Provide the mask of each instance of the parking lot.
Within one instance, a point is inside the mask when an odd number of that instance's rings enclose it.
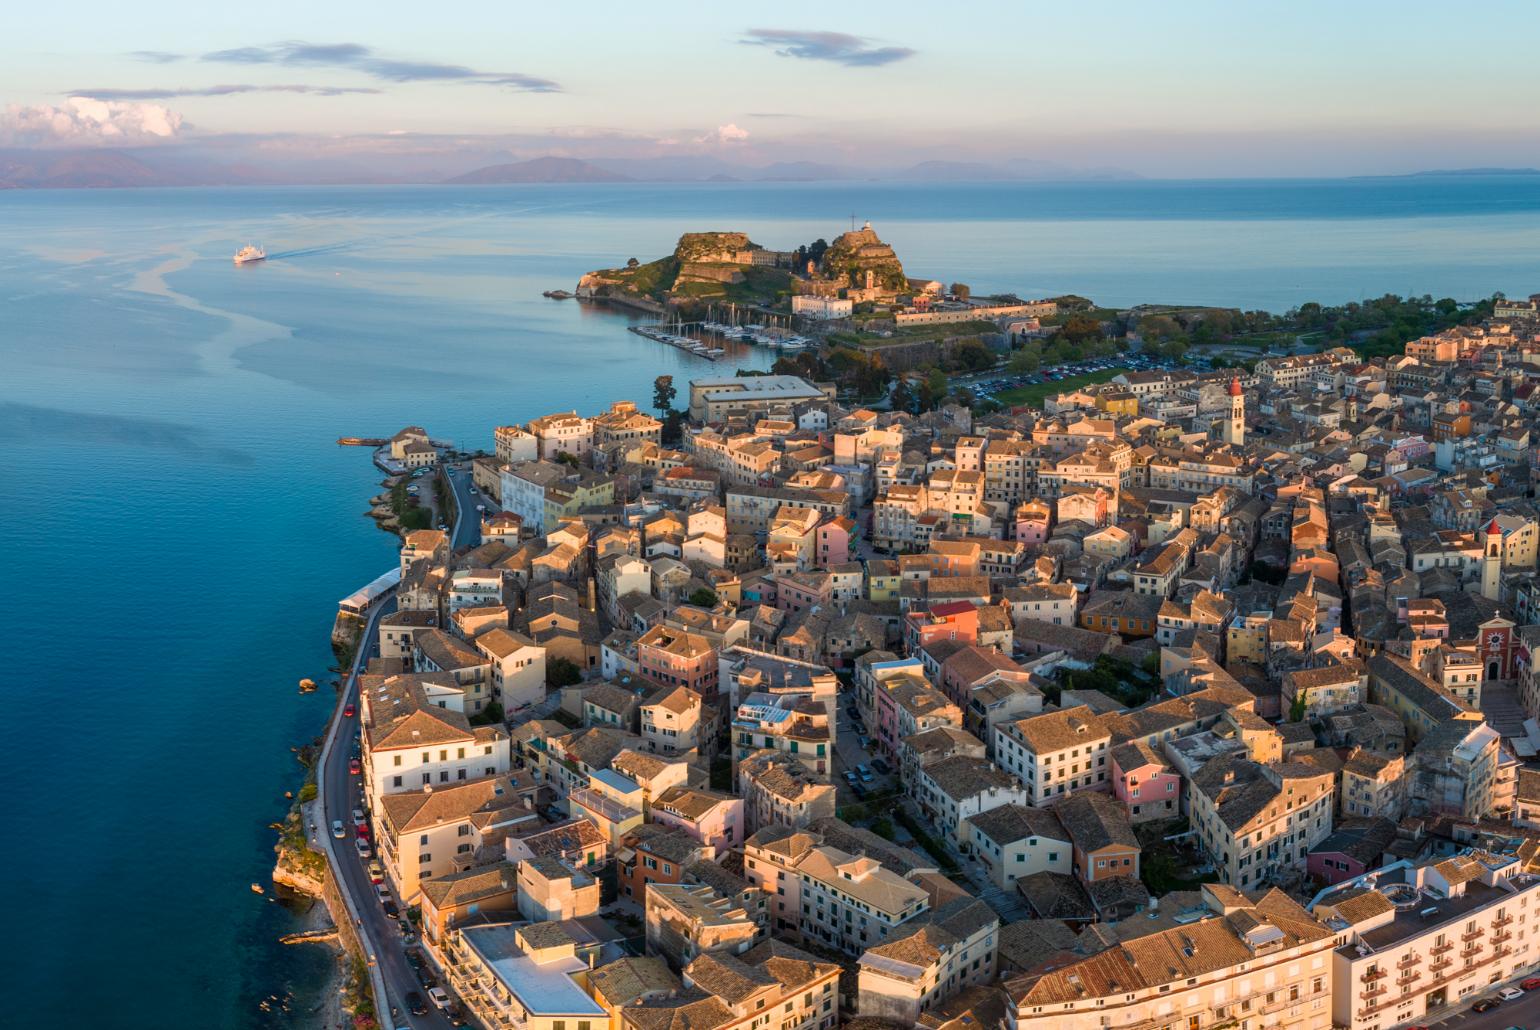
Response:
[[[1035,372],[1016,374],[1000,371],[981,373],[976,376],[953,378],[953,386],[967,386],[979,399],[992,399],[1004,392],[1047,383],[1055,383],[1071,377],[1116,370],[1143,371],[1173,368],[1176,363],[1170,359],[1144,354],[1134,354],[1090,359],[1074,362],[1044,366]]]

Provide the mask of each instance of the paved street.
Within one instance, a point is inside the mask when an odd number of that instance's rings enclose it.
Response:
[[[1506,1028],[1529,1028],[1540,1026],[1540,990],[1527,992],[1522,999],[1504,1003],[1485,1013],[1477,1014],[1470,1011],[1470,1005],[1480,997],[1494,996],[1501,985],[1492,985],[1472,993],[1456,1004],[1455,1011],[1441,1019],[1422,1024],[1433,1030],[1502,1030]]]
[[[357,928],[364,946],[375,962],[384,985],[387,1009],[379,1014],[381,1024],[386,1027],[443,1028],[451,1025],[441,1012],[431,1009],[426,1016],[411,1017],[403,999],[409,990],[427,997],[407,959],[399,925],[385,914],[367,874],[367,862],[359,858],[355,849],[351,809],[362,806],[360,778],[349,774],[349,761],[354,743],[358,740],[358,717],[345,719],[328,735],[321,759],[323,770],[319,827],[339,886],[362,921]],[[377,618],[396,609],[393,595],[377,605],[367,626],[357,658],[347,678],[339,705],[357,704],[357,673],[375,652]],[[334,840],[330,835],[331,821],[341,819],[347,829],[344,840]],[[391,1017],[389,1007],[394,1006],[400,1014]]]
[[[480,513],[476,509],[476,505],[487,503],[474,487],[472,474],[467,466],[463,472],[449,467],[446,474],[454,491],[459,517],[452,530],[451,547],[456,550],[473,547],[480,543]]]

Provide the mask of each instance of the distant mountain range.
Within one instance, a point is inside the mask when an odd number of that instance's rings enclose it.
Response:
[[[1397,175],[1359,176],[1352,177],[1359,179],[1382,178],[1459,177],[1506,176],[1540,176],[1540,169],[1527,167],[1515,168],[1487,167],[1474,167],[1476,168],[1427,170]]]
[[[1017,160],[996,164],[955,161],[925,161],[902,169],[844,166],[803,160],[751,165],[698,154],[647,158],[579,158],[547,156],[516,160],[514,155],[494,150],[431,155],[394,152],[382,145],[379,152],[336,155],[180,146],[138,148],[54,149],[0,149],[0,188],[85,188],[201,186],[442,183],[471,184],[672,182],[807,182],[834,181],[977,182],[1122,180],[1139,178],[1134,173],[1114,168],[1081,169],[1041,161]]]
[[[631,182],[631,177],[606,170],[590,162],[573,158],[543,157],[525,161],[487,166],[444,180],[451,184],[565,183]]]

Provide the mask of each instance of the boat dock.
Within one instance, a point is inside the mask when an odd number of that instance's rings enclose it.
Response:
[[[386,445],[390,442],[388,438],[339,437],[336,442],[340,446],[357,446],[378,447]]]
[[[725,349],[717,347],[711,347],[700,341],[682,334],[684,329],[695,323],[683,325],[672,325],[665,327],[659,324],[628,326],[630,331],[649,339],[664,343],[714,362],[725,355]]]
[[[758,325],[740,325],[703,321],[691,322],[636,324],[628,327],[631,331],[650,339],[668,344],[712,360],[721,358],[725,352],[721,347],[712,347],[698,339],[685,334],[690,331],[709,334],[732,340],[755,344],[783,351],[794,352],[816,347],[815,341],[778,327]]]

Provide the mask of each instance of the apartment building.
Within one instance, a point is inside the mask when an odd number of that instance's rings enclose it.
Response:
[[[995,725],[991,744],[995,758],[1002,769],[1021,778],[1027,793],[1027,804],[1038,807],[1047,804],[1070,792],[1086,789],[1107,790],[1110,775],[1109,756],[1111,733],[1104,718],[1083,705]]]
[[[773,823],[798,828],[809,826],[814,820],[834,816],[836,811],[836,788],[825,779],[815,778],[804,766],[789,755],[774,751],[764,751],[740,762],[737,771],[738,789],[744,800],[748,834]]]
[[[380,680],[365,676],[361,685],[364,793],[372,809],[378,797],[506,774],[510,769],[511,755],[509,736],[501,726],[470,726],[457,691],[433,685],[432,678],[407,675]]]
[[[592,964],[607,956],[590,941],[581,940],[558,923],[516,924],[502,923],[469,925],[452,930],[445,941],[443,966],[453,990],[480,1025],[523,1030],[607,1030],[607,1013],[587,991]]]
[[[577,415],[576,411],[547,415],[530,421],[527,428],[536,441],[539,459],[553,462],[559,454],[565,453],[581,459],[593,449],[594,435],[592,419]]]
[[[996,971],[999,918],[986,903],[965,895],[943,903],[887,940],[865,951],[859,961],[859,1016],[891,1020],[907,1026],[920,1026],[920,1016],[970,986],[993,983]]]
[[[434,788],[430,786],[408,792],[388,794],[377,799],[375,828],[378,853],[400,900],[407,905],[416,903],[422,880],[471,869],[481,849],[497,849],[516,828],[537,826],[540,820],[533,807],[538,786],[525,775],[509,774]]]
[[[1446,1006],[1470,1001],[1496,984],[1533,968],[1540,959],[1540,936],[1525,930],[1526,917],[1532,927],[1540,907],[1540,881],[1517,855],[1472,851],[1418,867],[1401,861],[1320,893],[1310,908],[1344,942],[1332,953],[1332,1023],[1347,1030],[1376,1030],[1410,1022]]]
[[[1273,883],[1292,883],[1302,875],[1309,851],[1332,833],[1335,781],[1332,773],[1312,764],[1285,761],[1262,764],[1234,753],[1209,760],[1191,779],[1188,794],[1191,824],[1206,855],[1214,862],[1223,882],[1244,890],[1254,890]]]
[[[655,752],[669,755],[694,751],[700,745],[703,707],[701,695],[685,685],[666,690],[640,705],[640,726],[642,739],[648,748]]]
[[[745,844],[745,877],[772,897],[771,928],[776,937],[800,937],[856,956],[887,938],[896,929],[929,909],[929,893],[868,855],[855,855],[832,845],[820,843],[817,835],[776,825],[759,830]]]
[[[684,990],[666,998],[656,998],[625,1006],[621,1011],[623,1030],[833,1030],[839,1019],[838,981],[842,967],[834,963],[822,961],[781,940],[768,940],[739,955],[713,953],[700,956],[683,969]]]
[[[1329,1030],[1332,1026],[1332,954],[1337,935],[1284,893],[1274,889],[1255,901],[1221,885],[1205,884],[1201,889],[1204,906],[1199,919],[1144,935],[1127,937],[1101,953],[1005,982],[1013,1004],[1013,1030],[1093,1030],[1176,1027],[1198,1030],[1236,1026],[1261,1027],[1283,1026],[1295,1030]]]

